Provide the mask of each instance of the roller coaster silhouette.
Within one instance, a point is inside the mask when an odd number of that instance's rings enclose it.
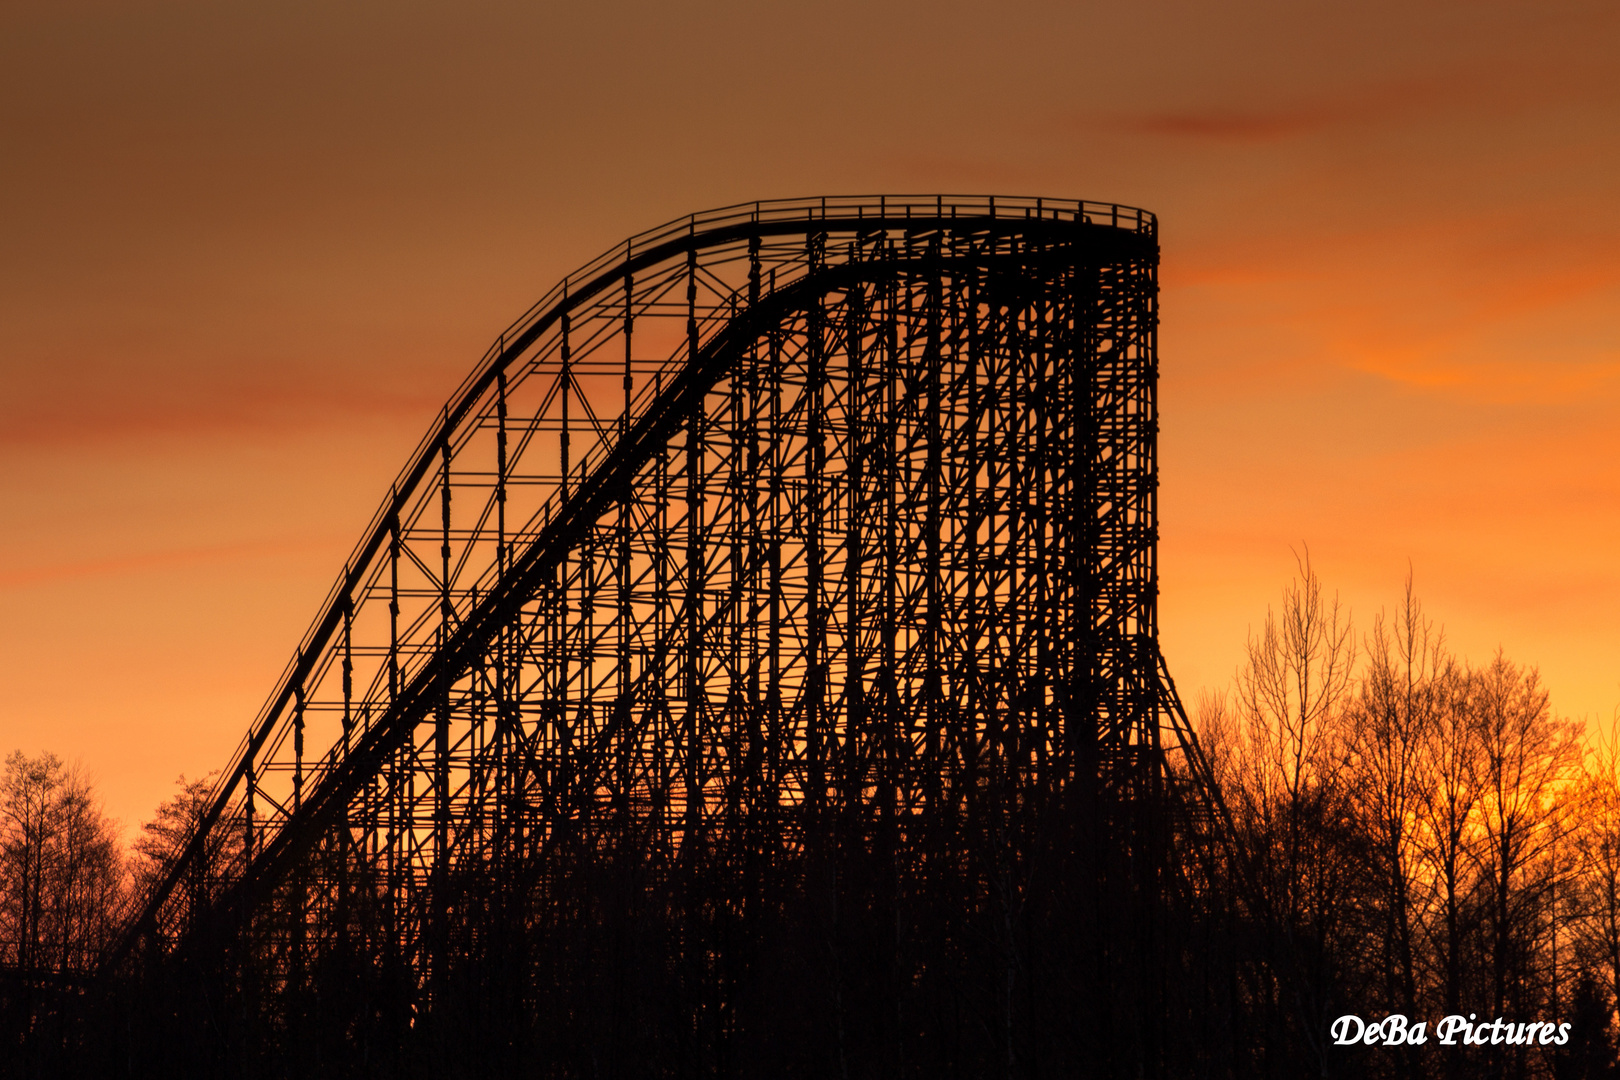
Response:
[[[201,813],[195,832],[107,962],[126,1059],[169,1074],[670,1076],[1153,1075],[1195,1059],[1198,858],[1212,821],[1211,786],[1156,644],[1157,223],[1146,211],[1065,200],[928,196],[765,201],[692,216],[630,239],[564,280],[503,335],[449,401],[385,500]]]

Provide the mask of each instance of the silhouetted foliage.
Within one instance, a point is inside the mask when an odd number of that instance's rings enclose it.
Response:
[[[23,1059],[31,1053],[24,1040],[57,1038],[56,1022],[64,1002],[72,1000],[90,976],[123,917],[123,866],[112,826],[101,813],[84,778],[49,752],[32,758],[15,751],[6,759],[0,779],[0,1025],[5,1037],[1,1054]]]
[[[1591,971],[1583,969],[1579,974],[1569,1012],[1572,1025],[1572,1038],[1569,1044],[1559,1048],[1556,1054],[1553,1074],[1556,1080],[1607,1080],[1620,1075],[1620,1066],[1616,1062],[1616,1042],[1614,1032],[1614,1019],[1611,1001]]]
[[[1249,886],[1232,897],[1255,930],[1237,959],[1244,1011],[1263,1036],[1235,1074],[1259,1076],[1274,1068],[1323,1075],[1541,1077],[1602,1044],[1613,1009],[1617,950],[1615,761],[1612,749],[1588,765],[1578,726],[1556,717],[1536,673],[1498,655],[1477,669],[1455,660],[1409,585],[1395,616],[1374,619],[1355,678],[1335,683],[1351,638],[1306,562],[1239,674],[1236,710],[1224,696],[1204,697],[1200,725],[1235,824],[1233,851]],[[1578,1037],[1566,1047],[1519,1043],[1509,1036],[1475,1047],[1435,1045],[1434,1024],[1451,1014],[1509,1021],[1570,1021]],[[1392,1012],[1428,1024],[1429,1044],[1394,1047],[1338,1046],[1327,1036],[1333,1019],[1347,1013],[1378,1021]],[[1580,1014],[1570,991],[1580,981]]]
[[[143,824],[141,832],[132,845],[131,869],[134,892],[142,897],[152,890],[179,864],[184,850],[197,834],[211,804],[212,776],[190,781],[183,776],[176,781],[180,792],[159,806],[153,819]],[[205,857],[185,863],[184,872],[174,889],[183,913],[177,922],[188,928],[217,892],[223,873],[241,857],[243,836],[239,829],[216,827],[205,833]]]

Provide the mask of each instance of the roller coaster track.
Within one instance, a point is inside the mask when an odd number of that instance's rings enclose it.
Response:
[[[495,925],[537,925],[590,892],[590,866],[619,866],[641,896],[685,896],[683,911],[755,911],[773,874],[803,884],[843,849],[880,853],[908,896],[997,837],[1015,863],[1036,806],[1104,819],[1118,846],[1164,845],[1209,817],[1211,785],[1157,647],[1157,222],[1140,209],[1064,200],[895,196],[758,202],[690,216],[632,238],[563,280],[501,336],[450,399],[384,501],[208,800],[195,830],[105,966],[252,938],[280,988],[306,980],[323,955],[356,948],[407,973],[412,1015],[425,1014],[467,956],[489,950]]]

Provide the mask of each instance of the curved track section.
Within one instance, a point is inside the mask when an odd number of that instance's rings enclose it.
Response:
[[[633,238],[567,278],[501,337],[447,405],[379,511],[214,793],[193,841],[148,900],[119,956],[251,951],[263,994],[285,998],[357,964],[384,980],[365,992],[416,1023],[475,982],[481,1007],[548,1017],[545,986],[586,986],[565,972],[612,968],[609,1012],[666,992],[688,1002],[678,1024],[700,1047],[723,1044],[766,943],[817,926],[834,967],[858,963],[826,921],[840,902],[887,913],[886,980],[922,980],[944,955],[906,956],[912,938],[994,936],[1035,877],[1067,874],[1094,833],[1139,859],[1160,827],[1169,756],[1188,747],[1156,648],[1156,220],[1138,209],[1061,200],[885,197],[758,203],[693,216]]]

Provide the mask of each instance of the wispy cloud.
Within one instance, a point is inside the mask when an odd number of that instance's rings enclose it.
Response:
[[[429,423],[443,398],[439,389],[405,385],[292,387],[243,381],[224,381],[205,389],[135,383],[77,389],[70,386],[43,386],[0,405],[0,448],[72,444],[102,444],[149,437],[236,438],[254,433],[278,433],[372,417]]]
[[[0,573],[0,591],[90,579],[128,576],[200,565],[227,563],[310,553],[328,552],[340,544],[340,538],[333,536],[302,536],[172,548],[130,554],[61,561],[12,568]]]
[[[1120,118],[1115,124],[1118,128],[1141,134],[1243,143],[1259,143],[1276,141],[1320,130],[1342,119],[1338,112],[1328,109],[1287,111],[1249,112],[1222,110],[1167,112]]]
[[[1367,87],[1346,94],[1271,106],[1213,105],[1135,113],[1119,113],[1091,118],[1094,124],[1123,133],[1163,138],[1247,145],[1270,143],[1303,137],[1353,124],[1401,117],[1434,103],[1444,95],[1440,86],[1429,82],[1403,81]]]

